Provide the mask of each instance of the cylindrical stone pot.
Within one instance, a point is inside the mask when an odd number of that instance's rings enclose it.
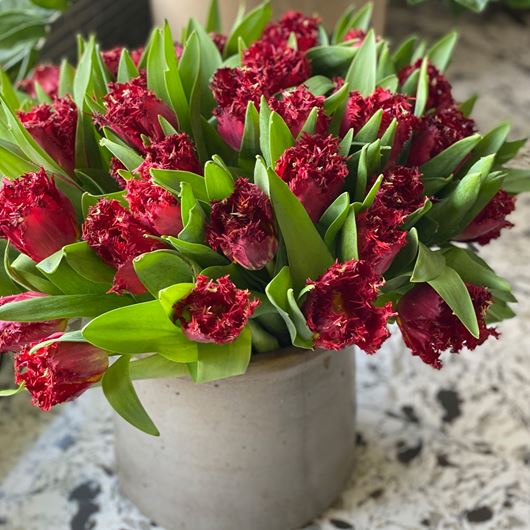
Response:
[[[246,374],[217,382],[198,385],[186,378],[141,381],[136,384],[138,395],[161,432],[160,438],[149,437],[117,417],[115,422],[116,450],[119,479],[122,490],[147,516],[168,530],[295,530],[312,521],[336,500],[350,477],[354,456],[355,434],[355,361],[353,348],[338,352],[318,351],[310,352],[292,348],[255,356]]]

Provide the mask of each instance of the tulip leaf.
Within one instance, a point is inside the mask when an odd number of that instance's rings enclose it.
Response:
[[[345,108],[348,98],[350,91],[349,83],[345,83],[343,86],[328,97],[326,99],[324,103],[324,110],[327,115],[333,115],[338,113],[338,111],[341,107]],[[338,125],[340,126],[340,122]]]
[[[0,296],[3,296],[17,293],[21,291],[21,290],[18,286],[13,280],[10,276],[2,260],[0,263]],[[0,238],[0,256],[5,256],[8,251],[8,244],[6,240]]]
[[[496,165],[502,165],[508,162],[516,156],[520,150],[527,142],[527,138],[522,138],[522,139],[511,141],[505,141],[502,145],[497,151],[495,157],[495,161]]]
[[[284,266],[270,282],[267,286],[265,290],[268,298],[284,321],[287,327],[293,345],[303,348],[311,348],[313,344],[312,336],[309,341],[299,336],[297,327],[291,317],[291,310],[288,293],[292,288],[292,280],[288,266]]]
[[[412,58],[418,42],[418,37],[412,36],[405,40],[399,47],[396,51],[393,56],[393,61],[397,72],[401,70],[412,63]]]
[[[130,374],[132,380],[163,379],[181,377],[189,375],[188,365],[183,363],[176,363],[167,359],[159,354],[155,354],[135,359],[130,357]]]
[[[341,235],[339,256],[341,263],[355,259],[359,259],[357,241],[357,237],[356,214],[354,205],[350,205],[349,210],[342,229]]]
[[[345,81],[349,84],[350,90],[355,91],[359,91],[364,97],[372,94],[376,86],[376,78],[377,56],[374,30],[370,30],[358,50],[345,77]]]
[[[143,254],[133,261],[134,269],[142,283],[154,297],[158,296],[159,291],[176,283],[191,282],[193,279],[193,272],[187,262],[178,255],[175,251],[165,250],[158,250]]]
[[[210,0],[209,5],[205,27],[206,31],[210,33],[214,32],[221,33],[221,18],[220,13],[219,4],[218,0]]]
[[[318,107],[313,107],[306,119],[297,137],[297,140],[305,134],[314,134],[316,129],[318,119],[320,111]]]
[[[127,49],[123,48],[118,67],[117,78],[117,82],[121,83],[125,83],[139,75],[138,70],[133,61]]]
[[[61,294],[61,290],[46,278],[38,268],[37,270],[37,265],[34,261],[24,254],[19,254],[6,268],[7,271],[11,278],[18,283],[31,290],[35,290],[49,294]],[[4,257],[8,257],[7,253]]]
[[[269,120],[269,149],[271,161],[271,166],[275,166],[276,163],[286,150],[296,144],[289,128],[281,116],[272,110]]]
[[[131,381],[130,366],[130,357],[126,356],[122,356],[108,368],[103,377],[102,382],[102,389],[109,403],[118,414],[126,421],[143,432],[153,436],[161,435],[141,403]]]
[[[296,300],[293,288],[289,288],[287,291],[287,298],[290,317],[294,324],[297,331],[297,336],[305,343],[313,345],[313,333],[309,328],[305,317]]]
[[[507,168],[503,170],[506,174],[503,185],[503,189],[508,192],[515,194],[530,191],[530,169],[523,169]]]
[[[252,159],[260,152],[259,139],[259,114],[253,102],[249,101],[246,111],[244,128],[240,151],[240,158],[245,159]]]
[[[208,202],[208,195],[206,189],[205,180],[202,176],[192,172],[177,170],[172,170],[152,169],[151,173],[154,183],[166,189],[175,195],[179,195],[181,190],[181,183],[186,182],[190,184],[192,188],[194,196],[201,201]]]
[[[263,157],[269,166],[272,165],[270,149],[270,140],[269,136],[270,130],[270,122],[271,110],[266,99],[262,94],[260,102],[259,115],[259,127],[260,135],[259,137],[260,147]]]
[[[331,253],[334,254],[336,238],[339,232],[342,228],[347,218],[350,206],[350,197],[348,192],[344,192],[329,206],[320,218],[318,225],[322,230],[324,234],[324,240]]]
[[[356,142],[368,143],[373,142],[377,139],[381,124],[383,113],[383,109],[379,109],[378,111],[374,113],[366,123],[355,135],[353,140]]]
[[[13,144],[0,140],[0,174],[10,179],[14,179],[30,172],[34,172],[38,171],[39,167],[23,157],[19,149]]]
[[[435,278],[428,281],[429,285],[437,292],[448,305],[454,313],[473,336],[478,338],[480,334],[476,313],[468,290],[464,282],[455,270],[450,267],[445,266],[440,274]]]
[[[234,182],[231,174],[222,166],[212,161],[206,162],[204,170],[205,174],[204,181],[205,179],[206,190],[210,201],[220,201],[230,196],[234,190]]]
[[[481,140],[480,134],[474,134],[455,143],[431,159],[420,168],[423,175],[423,179],[427,180],[434,178],[446,178],[455,170],[462,161],[473,149]]]
[[[229,36],[224,51],[224,56],[227,57],[238,53],[238,42],[240,37],[248,45],[253,44],[256,40],[260,38],[264,30],[272,15],[272,9],[269,1],[266,1],[247,14],[240,22],[236,24],[233,30]]]
[[[172,319],[174,312],[174,305],[189,294],[194,288],[195,284],[190,282],[173,284],[162,290],[158,294],[160,304],[168,318]]]
[[[416,93],[416,97],[414,113],[415,116],[420,117],[423,115],[426,108],[429,92],[429,86],[428,67],[429,63],[427,59],[428,58],[424,58],[420,67],[419,72],[418,84]]]
[[[25,387],[24,383],[20,383],[18,387],[13,389],[0,389],[0,397],[10,397],[15,395],[21,392]]]
[[[143,161],[142,157],[135,152],[132,148],[122,145],[121,145],[106,138],[102,138],[100,141],[100,145],[108,149],[112,154],[118,158],[129,171],[134,172]]]
[[[4,69],[0,68],[0,93],[3,97],[5,101],[10,107],[12,109],[17,109],[20,107],[20,103],[17,94],[9,77]]]
[[[81,276],[95,283],[100,283],[111,284],[115,273],[114,269],[102,261],[96,253],[91,249],[86,241],[82,241],[65,246],[62,250],[69,265]]]
[[[331,46],[318,46],[310,49],[306,52],[306,56],[312,65],[312,73],[329,77],[344,76],[347,69],[358,50],[352,47],[343,45],[333,45]]]
[[[103,199],[112,200],[117,200],[123,206],[127,208],[128,207],[128,203],[125,198],[125,191],[123,190],[121,191],[99,195],[94,195],[90,193],[86,192],[82,195],[81,203],[83,214],[85,219],[88,214],[91,207],[95,206],[99,201]]]
[[[349,6],[336,24],[332,36],[332,43],[339,43],[343,41],[349,30],[355,28],[367,31],[369,27],[373,10],[373,6],[371,3],[367,3],[360,10],[355,10],[354,6]]]
[[[133,300],[128,296],[120,296],[112,294],[98,295],[57,295],[41,297],[6,304],[0,307],[0,320],[6,320],[22,322],[35,322],[58,319],[82,317],[95,317],[111,310],[132,304]]]
[[[438,251],[432,251],[420,241],[418,248],[418,252],[415,265],[413,271],[412,276],[410,281],[414,283],[422,283],[427,282],[436,278],[443,272],[446,265],[445,259],[442,253]]]
[[[125,354],[158,353],[175,362],[190,362],[197,359],[197,345],[186,338],[180,328],[171,322],[158,300],[154,300],[119,308],[100,315],[86,325],[83,330],[83,336],[92,344],[107,351]]]
[[[440,72],[444,72],[448,65],[449,64],[454,47],[458,39],[458,32],[452,31],[434,43],[428,51],[426,56],[429,60]]]
[[[328,249],[306,211],[304,207],[291,191],[286,183],[281,180],[274,172],[269,172],[269,186],[273,207],[286,247],[294,287],[297,292],[303,288],[309,278],[316,279],[333,263],[333,259]]]
[[[203,343],[198,343],[198,361],[188,364],[189,370],[195,383],[202,383],[213,381],[244,374],[247,370],[251,357],[251,340],[252,336],[248,325],[234,341],[225,344]]]
[[[166,236],[162,238],[167,241],[181,254],[187,258],[196,262],[203,268],[204,268],[216,265],[224,265],[228,264],[228,260],[216,252],[206,245],[184,241],[170,236]]]
[[[332,80],[325,76],[320,75],[316,75],[304,81],[304,84],[313,95],[318,96],[323,96],[333,89],[335,85]]]

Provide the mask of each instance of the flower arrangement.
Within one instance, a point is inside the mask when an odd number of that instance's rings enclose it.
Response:
[[[511,287],[478,256],[477,245],[487,245],[512,224],[505,218],[514,208],[516,194],[529,189],[529,172],[504,166],[525,142],[507,140],[509,127],[505,122],[486,134],[479,134],[471,115],[474,99],[456,103],[444,73],[457,38],[453,32],[429,47],[412,37],[395,49],[369,29],[371,6],[346,12],[329,36],[316,18],[290,11],[273,23],[269,2],[240,17],[229,36],[220,33],[217,3],[213,2],[205,28],[192,19],[176,43],[167,25],[153,30],[145,49],[101,51],[94,39],[79,39],[79,62],[76,68],[64,63],[45,84],[36,75],[16,89],[4,77],[1,89],[0,144],[0,230],[5,261],[0,271],[0,352],[13,352],[17,389],[3,391],[4,396],[27,388],[35,405],[47,410],[99,383],[117,413],[151,435],[158,432],[135,394],[132,379],[189,375],[198,383],[244,374],[253,355],[289,346],[338,350],[352,345],[374,355],[389,335],[388,323],[396,322],[410,351],[434,368],[441,368],[440,353],[476,347],[499,334],[491,324],[513,316]],[[70,319],[86,319],[81,331],[67,326]]]

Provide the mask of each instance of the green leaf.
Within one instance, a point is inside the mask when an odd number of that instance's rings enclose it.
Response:
[[[240,149],[241,153],[241,158],[246,158],[251,159],[260,153],[259,138],[260,134],[259,127],[259,114],[253,102],[249,101],[246,112],[244,130]]]
[[[429,285],[436,291],[449,306],[453,312],[474,337],[478,338],[480,334],[476,313],[468,290],[464,282],[455,270],[446,266],[440,275],[433,279],[428,281]]]
[[[230,196],[234,190],[234,182],[230,173],[221,166],[212,161],[210,161],[205,164],[205,175],[204,179],[205,181],[207,194],[210,201],[220,201]]]
[[[336,237],[343,226],[349,213],[350,203],[350,198],[348,193],[344,192],[328,207],[319,220],[319,227],[323,228],[324,236],[324,240],[330,251],[333,255],[334,252]]]
[[[210,33],[212,32],[221,33],[221,20],[218,0],[210,0],[207,16],[205,27],[206,31]]]
[[[96,318],[87,324],[83,330],[83,335],[90,343],[107,351],[125,354],[158,353],[175,362],[194,362],[197,358],[197,345],[186,338],[181,329],[172,323],[158,300],[131,305],[110,311]]]
[[[378,111],[374,113],[366,123],[357,133],[354,138],[354,141],[357,142],[368,143],[373,142],[377,139],[379,131],[381,124],[383,113],[383,109],[379,109]]]
[[[244,374],[246,372],[251,356],[251,330],[246,326],[241,333],[234,341],[224,344],[202,343],[198,343],[198,361],[188,364],[193,380],[197,383],[204,383],[209,381],[213,381]]]
[[[206,218],[204,211],[194,196],[190,184],[186,183],[181,183],[181,214],[184,227],[182,231],[178,234],[179,239],[193,243],[202,243],[204,240],[204,233]]]
[[[336,45],[332,46],[317,46],[307,50],[306,55],[311,64],[313,74],[327,76],[327,77],[344,76],[352,60],[356,55],[358,50],[349,46],[341,45]]]
[[[224,265],[228,264],[228,260],[205,245],[181,240],[170,236],[162,238],[167,241],[181,254],[187,258],[196,262],[203,268],[204,268],[216,265]]]
[[[132,59],[127,49],[123,48],[118,67],[117,78],[117,82],[121,83],[125,83],[134,78],[138,77],[139,73],[137,68]]]
[[[140,280],[153,296],[157,297],[160,290],[164,289],[176,283],[192,282],[193,278],[193,272],[187,262],[180,257],[176,252],[168,250],[157,250],[155,251],[143,254],[133,261],[134,268]]]
[[[478,98],[479,97],[475,94],[462,103],[461,102],[458,106],[459,109],[465,117],[469,117],[471,114],[474,108],[476,102]]]
[[[426,56],[431,62],[435,66],[442,72],[446,69],[450,61],[453,50],[458,38],[458,33],[454,31],[449,33],[434,43],[432,47],[428,51]]]
[[[6,270],[6,268],[3,263],[0,263],[0,296],[3,296],[18,293],[21,289],[14,282]],[[0,238],[0,256],[5,255],[7,250],[7,241]]]
[[[82,241],[65,246],[62,250],[69,265],[73,269],[81,276],[92,282],[99,283],[111,284],[115,273],[114,269],[102,261],[96,253],[91,249],[86,241]]]
[[[269,172],[269,187],[275,215],[285,242],[292,277],[295,290],[298,291],[303,288],[308,278],[315,279],[325,272],[333,262],[332,257],[305,209],[289,188],[274,172]]]
[[[0,68],[0,82],[1,94],[8,105],[13,109],[17,109],[20,107],[20,103],[18,97],[9,77],[4,70]]]
[[[506,168],[504,170],[506,174],[503,185],[503,189],[510,193],[519,193],[526,192],[530,191],[530,169],[522,169]]]
[[[317,96],[323,96],[333,89],[335,85],[332,80],[327,77],[319,75],[316,75],[304,81],[304,84],[308,89],[311,93]]]
[[[13,179],[21,176],[29,172],[33,172],[38,171],[39,167],[21,156],[21,152],[15,145],[0,140],[0,174],[10,179]]]
[[[418,252],[416,261],[410,281],[414,283],[422,283],[430,281],[438,277],[444,270],[446,266],[446,262],[442,253],[431,251],[430,249],[420,242],[418,248]]]
[[[258,353],[262,353],[274,351],[280,348],[280,344],[277,338],[273,335],[264,330],[264,328],[254,319],[249,321],[248,325],[252,335],[252,349]]]
[[[9,303],[0,307],[0,320],[5,320],[23,322],[35,322],[58,319],[82,317],[95,317],[113,309],[133,304],[131,297],[109,294],[103,295],[61,295],[40,297],[22,301]]]
[[[349,96],[350,90],[349,86],[346,82],[341,88],[325,99],[324,106],[324,110],[327,115],[331,115],[337,113],[338,110],[346,105]]]
[[[350,90],[357,90],[364,96],[368,96],[375,90],[376,84],[377,54],[376,50],[375,35],[374,31],[370,30],[356,54],[346,75],[345,80],[349,85]]]
[[[130,366],[131,380],[162,379],[181,377],[189,375],[188,364],[177,363],[173,362],[158,354],[147,356],[138,359],[131,359]]]
[[[309,114],[300,131],[297,137],[297,140],[305,134],[314,134],[315,132],[320,111],[318,107],[313,107]]]
[[[199,38],[197,32],[193,31],[188,37],[180,60],[178,66],[179,73],[186,96],[190,101],[193,88],[196,82],[200,72],[200,68],[201,56]]]
[[[527,138],[522,138],[522,139],[511,141],[505,141],[501,147],[497,151],[495,158],[495,164],[500,165],[505,164],[515,157],[523,146],[525,146],[527,142]]]
[[[129,171],[133,172],[143,161],[142,157],[136,153],[133,149],[124,145],[119,144],[110,140],[106,138],[102,138],[100,141],[100,145],[107,148],[110,152],[120,160]]]
[[[62,292],[42,274],[37,268],[36,263],[27,256],[23,254],[19,254],[10,265],[5,266],[7,271],[13,280],[30,290],[34,290],[49,294],[59,294]]]
[[[272,15],[272,9],[268,0],[248,13],[239,24],[237,24],[231,33],[226,43],[224,52],[225,58],[238,53],[238,43],[240,36],[246,44],[250,45],[259,38],[261,37],[262,33],[270,19]]]
[[[98,203],[102,199],[114,200],[118,200],[124,207],[128,207],[128,204],[124,196],[126,191],[122,190],[120,191],[106,194],[98,195],[93,195],[87,192],[84,193],[81,200],[83,215],[85,218],[88,214],[90,208]]]
[[[357,229],[356,227],[355,208],[351,205],[342,229],[340,245],[340,261],[343,262],[349,261],[355,259],[359,259],[357,244]]]
[[[440,178],[445,178],[457,168],[461,162],[473,149],[480,141],[482,137],[478,134],[474,134],[455,143],[431,159],[420,168],[423,175],[423,179]]]
[[[415,109],[414,112],[415,116],[421,117],[425,110],[429,93],[428,60],[424,58],[421,65],[419,72],[418,85],[416,95]]]
[[[412,58],[415,49],[418,42],[418,37],[412,36],[405,40],[399,47],[396,51],[393,56],[393,61],[397,72],[401,70],[412,63]]]
[[[169,319],[172,320],[174,313],[174,305],[181,300],[190,294],[196,284],[189,282],[183,283],[173,284],[170,286],[159,292],[159,301],[162,308]]]
[[[208,202],[208,195],[206,190],[205,179],[201,176],[193,172],[177,170],[170,170],[152,169],[151,173],[154,183],[157,184],[175,195],[180,195],[181,183],[185,182],[190,184],[192,188],[194,196],[199,200],[204,202]]]
[[[156,436],[161,435],[141,403],[132,384],[130,372],[130,358],[126,356],[122,356],[108,368],[103,377],[102,382],[102,388],[106,398],[115,411],[130,424],[149,435]]]
[[[269,120],[269,137],[270,147],[269,147],[271,162],[271,166],[274,166],[285,150],[293,146],[295,142],[289,128],[281,116],[272,110]]]

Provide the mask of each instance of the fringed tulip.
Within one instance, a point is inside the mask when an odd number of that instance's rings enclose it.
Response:
[[[239,178],[235,183],[235,190],[227,199],[214,203],[212,207],[211,218],[206,230],[206,240],[213,250],[220,250],[232,261],[239,264],[247,269],[254,270],[261,269],[275,256],[278,246],[278,242],[271,203],[268,197],[254,184],[243,178]]]
[[[304,134],[293,147],[286,150],[276,164],[275,171],[282,178],[304,206],[312,220],[317,222],[325,210],[343,190],[345,180],[348,173],[346,158],[339,154],[339,139],[333,136],[314,135]]]
[[[509,194],[505,190],[500,190],[486,206],[459,235],[453,238],[458,241],[476,242],[482,245],[489,243],[493,239],[499,238],[502,228],[512,228],[514,225],[506,219],[506,216],[513,212],[515,208],[515,197]]]
[[[80,342],[57,341],[63,334],[57,333],[50,336],[45,340],[55,340],[31,351],[38,343],[26,345],[22,351],[15,357],[16,383],[24,385],[31,395],[33,405],[47,411],[56,405],[76,398],[100,380],[108,367],[108,356],[106,352],[86,343]]]
[[[67,173],[73,173],[75,162],[75,142],[78,112],[75,103],[68,97],[55,99],[52,104],[41,104],[26,112],[18,111],[18,117],[25,128],[35,140]]]
[[[169,235],[177,237],[183,227],[181,216],[181,209],[178,200],[170,193],[164,189],[147,181],[131,179],[126,182],[126,188],[127,192],[125,197],[129,204],[130,211],[136,219],[140,220],[151,229],[152,233],[159,235]]]
[[[0,190],[0,232],[13,246],[36,262],[40,261],[59,250],[64,246],[76,241],[79,233],[76,217],[73,206],[64,194],[58,190],[52,177],[48,177],[45,171],[42,169],[35,173],[29,173],[13,181],[3,179],[3,186]]]
[[[309,292],[302,308],[309,328],[314,334],[315,346],[325,349],[338,350],[354,345],[371,354],[376,352],[389,335],[387,321],[393,314],[391,304],[380,307],[374,305],[378,288],[381,284],[380,278],[373,270],[368,262],[352,260],[345,263],[335,263],[316,281],[309,280],[308,284],[314,286]]]
[[[67,321],[63,319],[38,322],[20,322],[0,321],[0,353],[12,352],[16,352],[29,343],[41,340],[51,334],[65,329]],[[26,292],[0,297],[0,306],[46,296],[45,294],[33,291]]]
[[[159,121],[159,116],[163,117],[175,127],[177,127],[177,120],[172,110],[151,91],[147,87],[147,81],[143,74],[125,83],[111,83],[109,86],[110,92],[103,98],[106,114],[94,116],[96,123],[101,126],[107,126],[129,144],[143,154],[146,149],[142,138],[142,134],[152,141],[161,141],[165,136]]]
[[[174,320],[179,322],[185,335],[189,340],[197,342],[222,344],[234,341],[238,337],[259,304],[259,300],[251,300],[250,291],[238,289],[227,275],[215,280],[202,275],[198,275],[194,289],[186,297],[176,303],[174,307]]]
[[[298,50],[305,51],[317,45],[318,43],[320,19],[316,17],[307,17],[302,13],[294,11],[288,11],[282,16],[278,22],[270,24],[265,30],[261,39],[277,44],[286,44],[293,33],[296,38]]]
[[[469,284],[467,286],[477,316],[479,327],[479,337],[475,338],[467,329],[435,290],[427,284],[418,284],[401,298],[397,306],[398,316],[398,322],[406,345],[412,350],[412,354],[418,356],[426,363],[437,369],[443,367],[439,355],[447,350],[457,353],[465,347],[472,350],[486,341],[489,336],[498,337],[497,331],[493,328],[488,328],[485,323],[484,318],[491,301],[491,294],[484,288]]]

